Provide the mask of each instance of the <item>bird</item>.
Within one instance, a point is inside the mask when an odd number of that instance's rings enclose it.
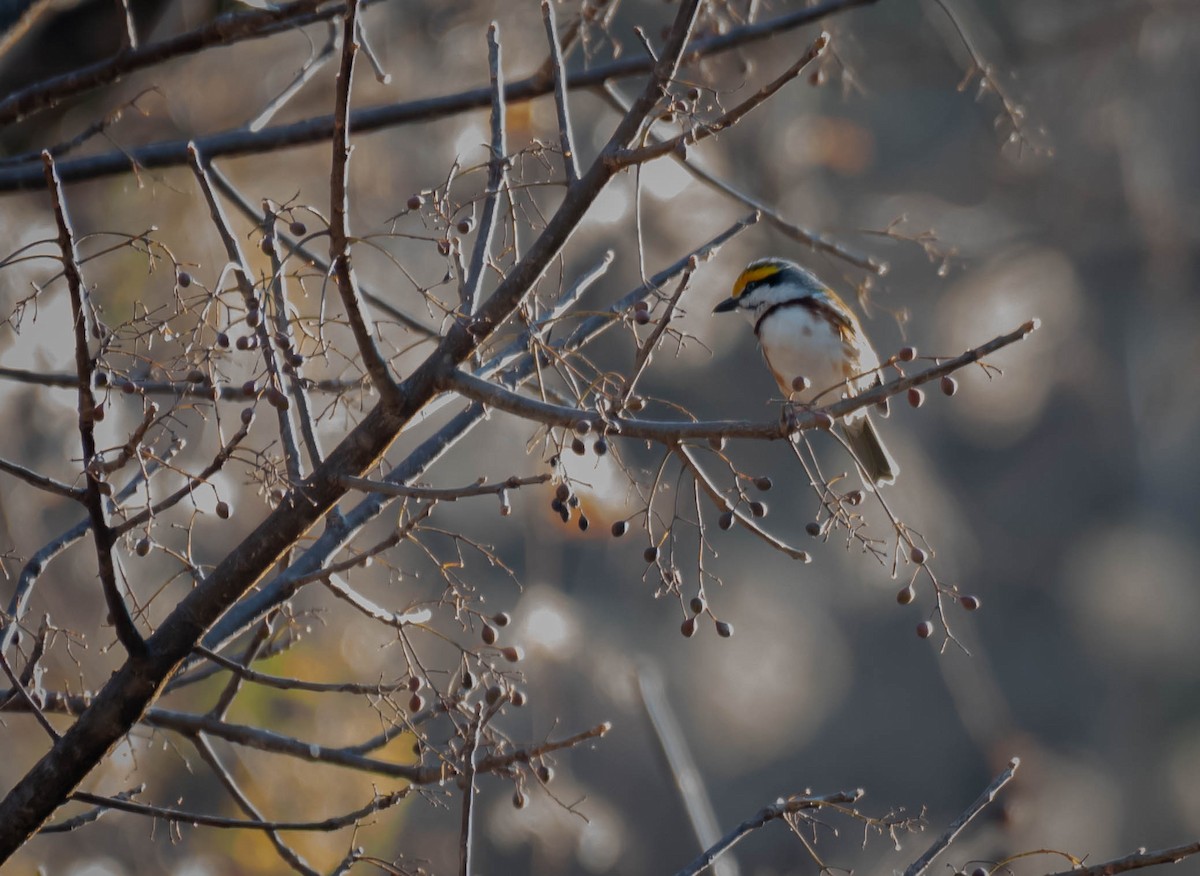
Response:
[[[737,277],[730,296],[717,304],[712,313],[742,312],[753,325],[764,359],[784,395],[795,403],[809,403],[836,390],[839,396],[852,396],[880,385],[879,360],[854,314],[832,289],[819,280],[815,274],[791,260],[771,257],[752,261]],[[884,445],[867,410],[861,408],[845,416],[839,425],[867,489],[894,483],[900,468]]]

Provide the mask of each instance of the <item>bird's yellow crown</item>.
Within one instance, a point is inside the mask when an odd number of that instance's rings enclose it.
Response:
[[[754,262],[741,272],[736,280],[732,289],[731,298],[738,299],[748,286],[780,273],[786,267],[782,263],[774,260]]]

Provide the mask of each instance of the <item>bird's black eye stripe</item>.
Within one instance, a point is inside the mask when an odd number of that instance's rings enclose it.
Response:
[[[756,280],[748,284],[743,291],[743,295],[759,288],[776,286],[784,282],[787,277],[787,272],[782,270],[763,278]]]

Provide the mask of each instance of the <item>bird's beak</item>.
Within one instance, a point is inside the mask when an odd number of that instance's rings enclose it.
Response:
[[[722,301],[714,307],[713,312],[714,314],[721,313],[725,313],[736,309],[738,305],[737,299],[731,297]]]

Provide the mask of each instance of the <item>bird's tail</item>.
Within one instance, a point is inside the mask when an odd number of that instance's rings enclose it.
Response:
[[[870,489],[878,485],[894,483],[900,468],[881,441],[869,416],[863,416],[851,422],[843,422],[841,426],[843,434],[858,464],[866,486]]]

